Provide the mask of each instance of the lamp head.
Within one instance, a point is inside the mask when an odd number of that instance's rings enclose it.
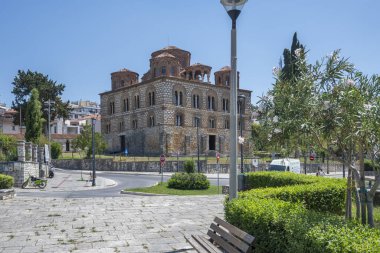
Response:
[[[220,0],[221,4],[223,5],[227,12],[231,11],[232,10],[236,10],[241,11],[244,6],[244,4],[249,0]]]

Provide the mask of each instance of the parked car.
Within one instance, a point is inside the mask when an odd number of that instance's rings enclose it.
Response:
[[[284,158],[282,159],[276,159],[271,162],[268,168],[269,171],[287,171],[296,173],[300,173],[301,172],[301,168],[300,161],[299,159]]]

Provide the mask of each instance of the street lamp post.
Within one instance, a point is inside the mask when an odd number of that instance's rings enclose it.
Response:
[[[93,118],[91,119],[92,125],[92,186],[96,186],[96,180],[95,182],[96,176],[95,159],[95,120],[97,119]]]
[[[240,135],[243,140],[243,108],[245,101],[245,96],[241,94],[241,95],[238,96],[240,107]],[[243,143],[242,141],[240,145],[241,161],[241,174],[245,173],[244,172],[243,155]]]
[[[197,165],[198,173],[200,173],[200,157],[199,142],[199,127],[200,119],[199,117],[195,117],[196,124],[197,130]]]
[[[248,0],[221,0],[221,3],[224,7],[232,20],[231,39],[231,70],[230,99],[231,103],[230,122],[231,129],[230,144],[230,162],[229,185],[229,199],[231,200],[237,197],[237,146],[237,108],[237,66],[236,25],[236,21],[244,5]]]
[[[49,156],[48,165],[50,165],[51,153],[51,125],[50,127],[51,119],[51,105],[54,105],[55,103],[53,100],[52,102],[50,98],[48,101],[44,103],[44,104],[48,106],[48,137],[48,148]]]

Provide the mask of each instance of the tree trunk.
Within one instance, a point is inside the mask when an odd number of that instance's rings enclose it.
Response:
[[[373,210],[373,203],[377,188],[379,187],[380,183],[380,176],[378,173],[375,178],[376,178],[374,184],[368,193],[367,198],[367,205],[368,223],[370,227],[374,227]]]
[[[373,198],[371,196],[367,196],[367,207],[368,221],[368,225],[373,228],[374,227],[373,210]]]
[[[361,216],[362,224],[367,224],[367,212],[366,208],[367,196],[367,192],[365,187],[365,183],[364,164],[364,158],[363,149],[361,145],[359,145],[359,171],[360,175],[359,186],[360,190],[361,210]]]
[[[348,219],[352,219],[352,191],[351,193],[352,180],[351,173],[347,174],[349,175],[347,179],[347,183],[346,198],[346,207],[345,218]],[[351,171],[351,169],[349,166],[349,171]]]

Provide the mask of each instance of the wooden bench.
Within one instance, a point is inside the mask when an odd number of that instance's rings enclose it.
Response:
[[[223,252],[232,253],[244,253],[253,252],[253,243],[255,238],[249,234],[245,232],[223,220],[215,216],[214,222],[211,224],[207,234],[209,238],[199,235],[191,235],[191,237],[185,237],[187,241],[191,244],[196,251],[200,253],[219,253]]]

